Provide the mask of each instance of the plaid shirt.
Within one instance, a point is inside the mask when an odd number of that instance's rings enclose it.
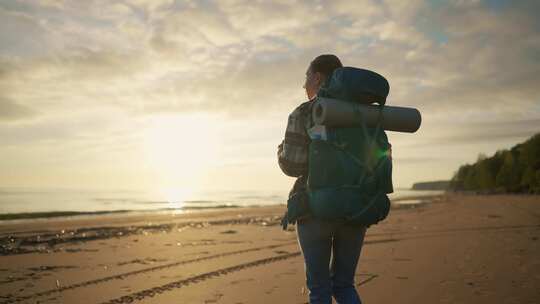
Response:
[[[311,115],[312,103],[310,100],[299,105],[289,116],[284,140],[278,147],[278,162],[281,169],[286,175],[298,178],[293,187],[291,194],[298,191],[300,187],[305,187],[308,173],[308,151],[311,140],[306,130],[311,128],[313,124]]]

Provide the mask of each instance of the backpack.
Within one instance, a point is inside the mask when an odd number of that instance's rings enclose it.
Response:
[[[359,127],[336,127],[324,126],[323,136],[313,136],[309,148],[309,172],[307,180],[307,193],[310,212],[314,217],[330,220],[340,220],[355,224],[368,226],[378,223],[386,218],[390,209],[390,203],[387,194],[393,192],[392,175],[391,145],[386,134],[379,124],[374,128],[370,128],[363,124]],[[369,104],[376,102],[380,104],[380,111],[384,106],[389,90],[389,85],[385,78],[375,72],[349,67],[336,69],[319,91],[318,97],[332,98],[350,102]]]
[[[379,128],[368,128],[364,126],[352,128],[326,128],[326,139],[313,139],[309,147],[309,172],[307,182],[307,191],[310,213],[315,217],[328,220],[340,220],[355,224],[369,226],[377,223],[387,217],[390,207],[390,202],[386,194],[393,192],[392,181],[392,163],[390,155],[391,146],[384,131]]]
[[[374,128],[370,128],[363,124],[359,127],[333,127],[316,125],[308,131],[311,138],[308,155],[308,164],[309,170],[306,190],[291,194],[287,203],[287,211],[282,222],[283,228],[299,219],[311,216],[325,220],[344,221],[350,224],[368,226],[378,223],[386,218],[391,207],[387,194],[393,193],[391,147],[386,134],[379,124]],[[378,102],[382,110],[389,92],[388,82],[380,75],[371,71],[349,67],[343,67],[335,70],[320,89],[317,96],[351,102],[368,104]]]

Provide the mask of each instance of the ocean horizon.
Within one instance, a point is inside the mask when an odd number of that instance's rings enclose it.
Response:
[[[180,198],[168,198],[164,195],[146,191],[123,190],[51,189],[25,188],[5,188],[0,188],[0,220],[65,216],[85,215],[130,212],[160,211],[191,212],[206,210],[228,208],[237,208],[278,205],[285,205],[289,189],[279,190],[215,190],[199,191]],[[389,195],[391,200],[398,204],[414,204],[422,201],[418,197],[442,194],[443,191],[414,190],[403,188],[397,188],[394,193]]]

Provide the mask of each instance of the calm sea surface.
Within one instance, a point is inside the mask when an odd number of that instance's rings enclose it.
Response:
[[[43,189],[17,188],[0,188],[0,214],[51,212],[62,212],[66,211],[85,212],[119,211],[119,210],[134,211],[173,210],[183,211],[209,209],[273,205],[286,204],[288,189],[280,191],[210,191],[194,193],[185,198],[167,199],[162,195],[153,194],[149,192],[129,191],[103,191],[87,190]],[[390,195],[391,199],[401,199],[409,197],[426,196],[439,194],[443,191],[417,191],[405,189],[396,189],[396,192]],[[418,203],[417,199],[399,200],[397,203],[405,204]]]

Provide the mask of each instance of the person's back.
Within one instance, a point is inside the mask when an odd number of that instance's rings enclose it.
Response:
[[[354,277],[366,230],[365,226],[355,225],[342,221],[325,220],[312,216],[307,216],[297,220],[297,235],[303,254],[305,262],[307,286],[310,292],[310,303],[331,303],[332,295],[340,303],[361,303],[360,299],[354,286]],[[289,117],[285,138],[278,148],[278,161],[281,169],[286,175],[298,177],[289,197],[295,196],[305,191],[307,186],[309,146],[311,141],[308,131],[313,125],[311,114],[311,105],[322,85],[335,69],[343,67],[337,56],[331,55],[320,55],[312,61],[306,73],[306,81],[304,85],[309,102],[304,103],[294,110]]]

